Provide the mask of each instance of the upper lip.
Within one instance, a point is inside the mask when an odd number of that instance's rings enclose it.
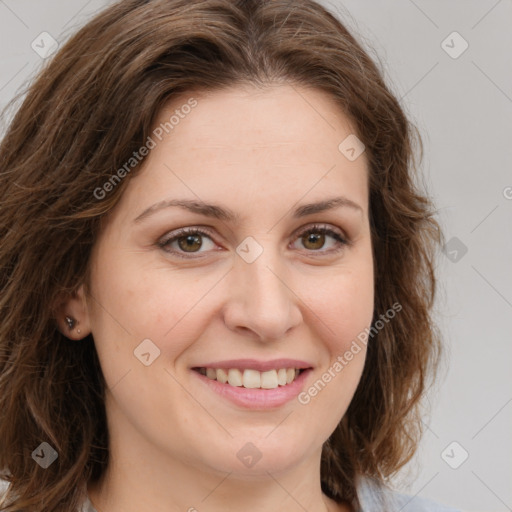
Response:
[[[227,369],[252,369],[262,372],[275,369],[287,368],[304,369],[312,368],[312,364],[301,360],[282,358],[273,360],[263,361],[252,359],[238,359],[218,361],[196,365],[192,368],[204,368]]]

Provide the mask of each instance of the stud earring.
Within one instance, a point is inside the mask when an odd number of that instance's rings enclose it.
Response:
[[[65,320],[69,329],[72,330],[78,322],[73,318],[66,315]],[[77,329],[77,333],[80,334],[82,330],[78,329]]]
[[[65,320],[67,324],[69,329],[72,330],[74,327],[76,323],[76,321],[74,318],[67,316],[66,315]]]

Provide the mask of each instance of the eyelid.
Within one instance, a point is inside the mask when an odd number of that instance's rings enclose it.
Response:
[[[202,236],[207,235],[215,244],[215,237],[211,228],[201,225],[195,225],[193,226],[188,226],[176,229],[169,232],[164,235],[157,240],[156,245],[167,253],[180,255],[187,254],[186,252],[169,251],[164,248],[171,241],[175,241],[184,236],[197,234]],[[187,253],[192,256],[181,256],[184,258],[190,259],[196,257],[196,258],[201,256],[193,256],[194,253]]]
[[[293,233],[293,236],[296,237],[305,233],[316,230],[330,232],[334,233],[344,240],[348,245],[350,242],[349,237],[339,228],[331,224],[321,223],[313,223],[300,228]]]
[[[351,246],[353,242],[341,229],[334,225],[323,223],[312,223],[295,230],[292,235],[292,243],[301,236],[309,232],[319,231],[337,240],[338,248],[329,250],[319,250],[317,251],[304,249],[313,257],[319,257],[339,252],[345,246]],[[201,258],[203,253],[188,253],[184,251],[166,250],[165,247],[169,242],[174,241],[184,236],[198,234],[200,237],[205,235],[211,239],[213,243],[217,243],[213,231],[210,227],[202,225],[196,225],[192,226],[188,226],[176,229],[169,232],[157,240],[156,245],[167,253],[172,254],[184,259],[193,259]]]
[[[293,235],[294,241],[299,237],[309,232],[316,232],[314,231],[322,232],[327,235],[336,240],[338,246],[334,249],[313,251],[315,250],[305,250],[308,254],[309,257],[316,257],[320,258],[337,254],[342,251],[345,247],[349,247],[353,245],[353,241],[347,236],[343,230],[331,224],[321,223],[312,223],[295,231]]]

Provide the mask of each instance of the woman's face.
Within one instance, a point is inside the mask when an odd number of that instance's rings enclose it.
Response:
[[[143,168],[131,180],[93,250],[90,296],[86,296],[85,323],[92,333],[107,385],[106,406],[112,441],[119,453],[126,448],[198,468],[251,475],[288,469],[319,457],[321,447],[344,415],[360,379],[366,353],[363,343],[346,358],[358,335],[371,325],[373,310],[373,267],[369,221],[367,161],[352,137],[338,147],[354,131],[340,109],[322,92],[286,85],[258,89],[238,87],[208,94],[188,94],[176,99],[160,114]],[[199,229],[205,233],[179,234],[180,228]],[[191,205],[187,208],[171,203],[180,201]],[[293,368],[304,370],[296,378]]]

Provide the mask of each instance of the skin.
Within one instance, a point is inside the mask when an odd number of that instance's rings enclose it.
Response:
[[[206,362],[239,358],[272,359],[282,357],[305,360],[314,367],[303,389],[308,389],[350,346],[359,333],[371,325],[374,297],[373,267],[368,209],[368,173],[365,153],[351,162],[337,149],[341,141],[356,131],[331,98],[321,91],[283,84],[259,88],[238,86],[213,93],[195,92],[174,99],[160,114],[156,126],[193,96],[199,104],[150,152],[140,172],[132,178],[92,250],[90,296],[83,287],[63,306],[61,328],[71,338],[79,339],[92,332],[107,385],[106,406],[111,443],[111,462],[101,482],[87,486],[90,498],[98,510],[113,512],[167,511],[350,511],[349,505],[336,503],[322,493],[320,483],[321,448],[345,413],[360,380],[366,354],[364,348],[305,406],[295,399],[280,407],[256,411],[238,407],[210,390],[189,368]],[[212,218],[175,207],[164,208],[137,223],[133,220],[149,206],[169,198],[193,199],[226,207],[241,215],[237,223]],[[190,253],[175,241],[167,245],[185,257],[181,258],[156,245],[165,235],[187,226],[209,226],[212,236],[202,236]],[[298,206],[342,195],[358,204],[362,210],[341,207],[293,219],[291,211]],[[352,244],[340,246],[330,234],[314,243],[297,231],[317,223],[339,230]],[[235,250],[250,235],[264,250],[254,262],[248,264]],[[148,337],[161,352],[148,367],[141,363],[133,352]],[[263,457],[253,466],[248,468],[235,456],[248,441],[255,445]],[[70,333],[62,322],[65,313],[78,319],[81,334]]]

